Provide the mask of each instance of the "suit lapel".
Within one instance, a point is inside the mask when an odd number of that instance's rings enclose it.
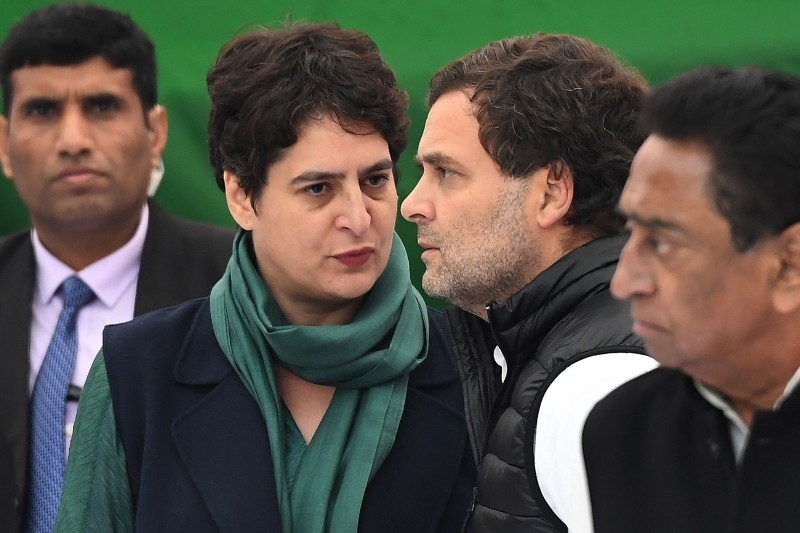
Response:
[[[209,315],[206,311],[196,325],[176,365],[176,380],[187,385],[217,384],[173,422],[173,435],[178,452],[199,492],[215,521],[222,531],[280,531],[280,521],[269,442],[264,420],[258,407],[221,351],[214,336]]]
[[[0,334],[2,338],[2,371],[0,375],[0,426],[11,452],[16,490],[21,496],[24,490],[27,461],[28,435],[28,384],[30,329],[32,317],[32,304],[36,270],[30,231],[6,239],[0,259],[0,277],[4,280],[0,285]],[[0,461],[9,461],[4,457]]]
[[[148,203],[149,215],[148,226],[141,258],[134,312],[135,316],[157,309],[173,306],[182,302],[206,296],[224,271],[230,257],[233,232],[229,230],[179,219],[162,210],[152,199]]]
[[[140,263],[140,268],[137,283],[134,316],[138,316],[144,313],[157,309],[174,305],[176,300],[176,288],[179,284],[181,273],[176,271],[178,262],[176,258],[183,250],[171,249],[174,245],[172,235],[174,231],[167,214],[152,201],[148,201],[149,220]]]

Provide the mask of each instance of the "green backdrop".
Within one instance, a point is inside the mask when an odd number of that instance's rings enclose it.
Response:
[[[221,193],[216,188],[206,157],[205,134],[208,104],[204,78],[221,45],[249,24],[273,24],[290,16],[296,20],[337,21],[344,27],[357,28],[371,35],[411,96],[410,147],[401,160],[400,196],[404,198],[419,176],[411,161],[425,118],[424,94],[429,78],[440,66],[495,39],[540,31],[573,33],[611,48],[656,84],[694,66],[709,63],[737,65],[756,64],[800,74],[800,0],[722,1],[700,0],[409,0],[391,3],[372,0],[240,0],[233,2],[205,0],[109,0],[100,3],[129,13],[155,41],[159,64],[159,99],[169,112],[169,140],[164,159],[167,171],[156,198],[171,211],[190,218],[232,225]],[[9,180],[0,179],[0,235],[27,226],[27,216]],[[0,9],[0,36],[29,10],[51,3],[37,0],[3,0]],[[414,282],[418,285],[422,270],[413,226],[399,218],[397,227],[410,252]]]

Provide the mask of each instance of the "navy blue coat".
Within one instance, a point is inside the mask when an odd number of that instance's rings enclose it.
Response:
[[[213,332],[208,299],[201,299],[170,309],[155,312],[123,325],[107,327],[104,336],[104,351],[118,429],[124,448],[133,496],[137,531],[183,531],[278,532],[281,528],[267,428],[259,408],[220,349]],[[475,476],[464,418],[462,392],[439,312],[431,311],[430,355],[411,373],[405,408],[392,451],[368,486],[361,511],[359,532],[458,532],[469,503]]]

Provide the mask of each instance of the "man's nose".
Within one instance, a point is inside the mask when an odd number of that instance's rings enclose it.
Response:
[[[407,196],[401,204],[401,214],[406,221],[418,223],[424,219],[433,219],[433,205],[429,198],[428,189],[428,185],[424,172],[418,183]]]
[[[622,300],[629,299],[635,296],[649,294],[653,292],[655,285],[652,276],[638,250],[638,239],[632,235],[622,250],[616,270],[611,282],[610,289],[613,296]]]
[[[67,109],[60,119],[57,144],[57,149],[60,154],[67,156],[73,156],[82,154],[90,150],[93,142],[91,131],[91,126],[82,112],[76,109]]]

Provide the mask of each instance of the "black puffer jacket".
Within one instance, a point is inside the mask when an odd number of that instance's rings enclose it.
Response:
[[[543,395],[549,385],[567,366],[580,359],[601,353],[624,352],[643,353],[641,340],[632,334],[628,305],[611,297],[609,287],[625,237],[619,236],[594,240],[566,255],[545,271],[503,305],[494,305],[489,308],[489,330],[483,321],[456,308],[449,308],[446,313],[461,376],[464,383],[465,407],[479,471],[472,511],[465,526],[466,531],[485,533],[541,533],[567,530],[544,501],[535,476],[533,453],[536,420]],[[501,388],[492,354],[494,344],[499,346],[508,363],[508,375]]]

